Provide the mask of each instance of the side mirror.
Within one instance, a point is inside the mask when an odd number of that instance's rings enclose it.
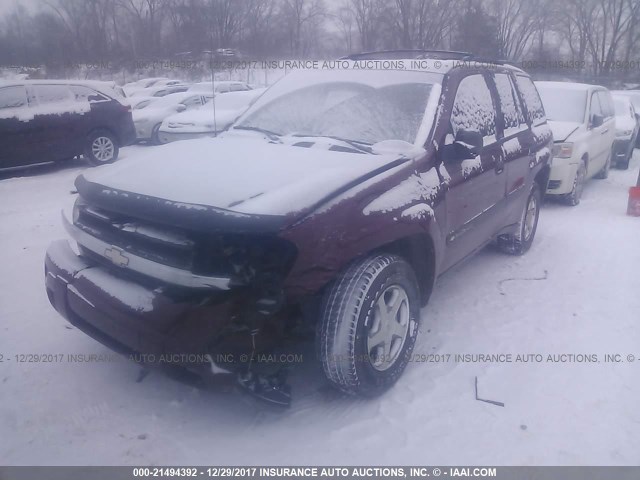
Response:
[[[187,106],[183,104],[178,104],[176,107],[176,111],[180,113],[181,112],[185,112],[183,111],[187,110]]]
[[[604,122],[604,117],[601,115],[595,114],[592,116],[591,123],[591,128],[596,128],[602,126]]]
[[[462,161],[462,160],[475,158],[481,151],[483,146],[483,138],[480,132],[467,130],[459,130],[457,133],[453,143],[444,146],[443,153],[444,161]]]

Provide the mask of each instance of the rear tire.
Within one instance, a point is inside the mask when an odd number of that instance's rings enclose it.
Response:
[[[111,163],[118,159],[119,149],[118,143],[113,134],[105,130],[97,130],[89,134],[84,152],[84,156],[92,165],[97,166]]]
[[[542,198],[542,193],[540,187],[537,182],[534,182],[524,207],[521,218],[518,224],[516,233],[509,235],[501,235],[498,239],[498,245],[503,252],[514,255],[523,255],[528,251],[533,243],[537,229]]]
[[[317,328],[316,342],[326,378],[337,388],[349,394],[370,397],[378,396],[390,388],[402,374],[410,359],[418,331],[418,325],[420,298],[416,276],[409,264],[398,255],[380,254],[365,258],[349,267],[337,280],[325,295]]]
[[[572,191],[566,196],[566,202],[572,206],[576,206],[580,203],[583,191],[586,178],[586,162],[582,160],[577,170],[576,175],[574,179]]]

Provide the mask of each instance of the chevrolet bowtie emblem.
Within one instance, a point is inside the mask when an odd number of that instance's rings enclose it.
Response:
[[[129,258],[124,255],[122,250],[116,247],[112,247],[105,250],[104,255],[107,258],[115,265],[121,267],[126,267],[129,263]]]

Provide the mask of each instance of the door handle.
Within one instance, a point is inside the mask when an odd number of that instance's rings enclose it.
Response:
[[[495,171],[497,175],[501,174],[504,170],[504,164],[500,164],[496,166]]]
[[[606,134],[607,132],[608,134],[609,129],[606,129],[602,131],[601,134],[602,135]]]

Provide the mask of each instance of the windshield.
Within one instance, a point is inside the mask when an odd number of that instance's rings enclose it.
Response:
[[[433,75],[416,72],[369,72],[369,78],[354,72],[345,72],[341,75],[334,72],[330,75],[320,75],[305,82],[300,79],[301,75],[292,74],[264,94],[254,106],[237,124],[235,128],[247,128],[267,131],[280,136],[285,135],[320,137],[333,137],[366,144],[373,144],[386,140],[401,140],[413,144],[423,119],[433,85]],[[425,81],[425,76],[432,81]]]
[[[537,85],[538,90],[540,94],[548,120],[580,123],[584,122],[587,94],[586,90],[574,90],[566,88],[554,88],[545,86]]]

